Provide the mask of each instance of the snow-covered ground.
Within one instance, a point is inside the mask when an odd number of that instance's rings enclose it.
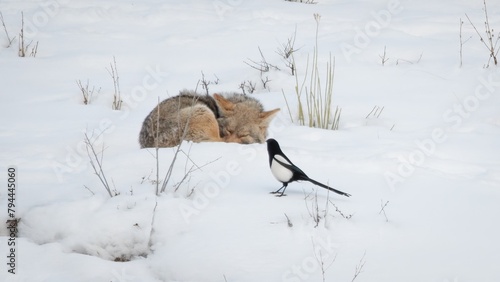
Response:
[[[477,282],[500,281],[500,150],[500,69],[492,64],[485,69],[489,54],[465,16],[465,12],[483,33],[483,1],[352,1],[318,0],[316,5],[265,0],[163,1],[158,0],[126,1],[1,0],[0,11],[10,36],[17,39],[9,49],[7,35],[0,29],[0,128],[1,160],[0,222],[8,220],[7,168],[15,165],[18,173],[14,212],[19,221],[19,236],[15,240],[15,265],[10,265],[10,235],[5,225],[0,228],[0,281],[353,281]],[[350,198],[333,195],[306,182],[289,184],[286,197],[277,198],[268,193],[280,187],[269,171],[266,144],[184,143],[165,193],[155,197],[156,163],[153,150],[140,149],[137,140],[142,121],[159,100],[177,94],[180,89],[195,89],[203,71],[206,80],[219,82],[210,86],[210,92],[237,91],[241,82],[252,81],[258,86],[253,96],[261,100],[266,109],[282,108],[270,126],[269,136],[278,140],[287,156],[313,178],[354,195]],[[276,51],[296,30],[295,57],[300,79],[305,75],[307,60],[313,54],[316,26],[315,13],[321,15],[318,32],[319,62],[322,74],[331,53],[335,58],[334,105],[343,108],[338,132],[300,126],[291,120],[282,92],[286,95],[294,119],[297,115],[295,80]],[[90,135],[98,152],[104,147],[103,164],[106,177],[120,195],[110,198],[90,166],[83,134]],[[17,44],[23,11],[26,42],[38,42],[37,57],[18,58]],[[121,111],[112,111],[113,81],[108,72],[115,57],[124,104]],[[270,80],[267,89],[262,88],[260,73],[243,62],[260,61],[259,47],[269,63],[282,68],[262,74]],[[101,90],[87,106],[83,104],[77,80]],[[487,2],[491,27],[500,30],[500,1]],[[160,149],[160,178],[165,176],[176,149]],[[201,167],[176,188],[193,163]],[[462,28],[462,66],[460,66],[460,20],[464,21]],[[376,106],[384,109],[378,117],[369,112]],[[381,64],[385,46],[387,62]]]

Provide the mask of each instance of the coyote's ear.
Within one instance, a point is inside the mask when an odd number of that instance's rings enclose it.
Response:
[[[226,99],[222,96],[218,94],[214,94],[214,97],[221,110],[226,111],[231,111],[233,110],[235,106],[234,103],[233,103]]]
[[[263,112],[259,114],[259,118],[261,119],[263,123],[269,123],[272,119],[280,110],[281,109],[277,108],[276,109],[265,112]]]

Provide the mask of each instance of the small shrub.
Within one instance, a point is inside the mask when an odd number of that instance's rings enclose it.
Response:
[[[255,92],[256,88],[256,83],[255,83],[250,80],[245,81],[241,82],[238,88],[241,89],[244,95],[248,94],[252,94]]]
[[[38,49],[38,41],[36,42],[34,46],[30,48],[31,44],[32,46],[33,40],[26,44],[25,42],[24,31],[24,14],[22,11],[21,16],[21,29],[19,34],[18,55],[20,57],[26,57],[27,55],[31,57],[36,57]]]
[[[89,82],[87,79],[86,85],[83,85],[82,81],[81,80],[77,80],[77,84],[81,93],[82,93],[83,103],[86,105],[90,104],[92,100],[95,91],[95,87],[94,85],[91,89],[89,86]],[[100,87],[97,91],[97,95],[99,93],[101,88]]]
[[[295,75],[295,63],[292,55],[299,49],[295,49],[296,29],[294,33],[294,34],[288,38],[286,43],[282,43],[280,47],[277,49],[276,53],[282,58],[284,62],[286,67],[290,70],[292,76]]]
[[[495,36],[494,29],[490,27],[488,12],[486,4],[486,0],[483,0],[484,7],[483,12],[484,10],[485,19],[484,23],[485,27],[485,34],[484,36],[480,33],[467,14],[465,14],[469,22],[473,27],[475,31],[480,38],[480,40],[487,49],[489,54],[489,59],[486,67],[489,67],[490,61],[493,59],[494,66],[498,65],[498,61],[497,57],[500,50],[500,46],[497,45],[500,39],[500,32]]]
[[[206,95],[210,95],[209,90],[209,86],[212,85],[217,85],[220,83],[220,79],[214,74],[215,79],[213,80],[208,80],[206,79],[204,74],[203,71],[201,72],[202,78],[198,81],[197,85],[197,87],[200,83],[204,91],[205,90]],[[197,89],[194,90],[197,91]]]

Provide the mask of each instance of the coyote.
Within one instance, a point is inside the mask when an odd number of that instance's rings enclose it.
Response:
[[[200,95],[193,91],[183,90],[179,95],[166,99],[153,109],[143,122],[139,137],[140,148],[155,147],[172,147],[180,144],[182,139],[197,142],[232,142],[245,144],[254,143],[263,143],[266,138],[268,125],[279,109],[264,111],[262,104],[255,99],[247,96],[233,93],[225,94],[226,97],[215,93],[213,97],[206,95]]]

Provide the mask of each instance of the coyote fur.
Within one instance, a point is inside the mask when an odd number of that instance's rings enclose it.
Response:
[[[144,121],[139,136],[139,141],[141,148],[154,147],[172,147],[180,144],[183,139],[195,142],[232,142],[244,144],[257,143],[263,143],[266,138],[268,125],[279,109],[264,111],[262,104],[252,97],[233,93],[222,95],[216,94],[212,96],[199,94],[193,91],[183,90],[179,95],[166,99],[154,108]]]

